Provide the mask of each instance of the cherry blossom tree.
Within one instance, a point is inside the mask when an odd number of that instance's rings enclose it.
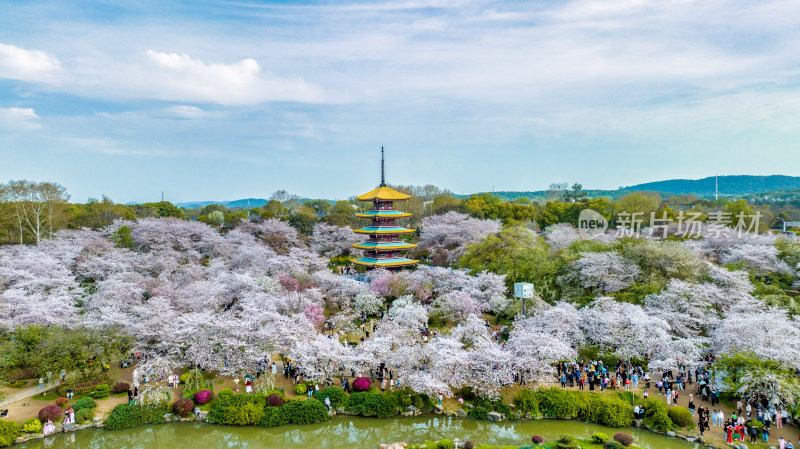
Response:
[[[549,226],[544,230],[543,235],[551,250],[556,250],[565,248],[572,244],[575,241],[581,239],[580,235],[573,225],[569,223],[560,223]]]
[[[580,259],[573,263],[573,268],[582,288],[596,288],[603,293],[613,293],[629,287],[640,273],[639,267],[635,264],[614,251],[583,253]]]
[[[637,358],[643,359],[648,358],[654,348],[664,345],[671,340],[669,333],[670,327],[668,323],[662,319],[648,315],[643,308],[633,304],[618,302],[609,297],[599,297],[580,311],[581,324],[588,341],[610,350],[626,360]]]
[[[488,235],[498,233],[501,227],[499,220],[484,220],[473,218],[468,215],[450,211],[442,215],[436,215],[423,218],[420,246],[434,254],[441,253],[448,264],[452,264],[464,254],[467,245],[481,241]]]
[[[311,248],[323,256],[329,258],[350,254],[353,249],[351,245],[365,240],[365,235],[354,233],[352,229],[348,226],[341,227],[319,222],[314,225],[310,241]]]
[[[431,308],[431,314],[445,321],[461,321],[467,318],[471,314],[480,314],[482,311],[481,305],[466,293],[462,291],[452,291],[438,297]]]
[[[375,314],[379,312],[384,303],[383,299],[370,290],[365,290],[361,292],[353,299],[352,306],[355,311],[361,314],[368,315]]]

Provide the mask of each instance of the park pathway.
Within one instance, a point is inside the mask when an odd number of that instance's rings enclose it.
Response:
[[[12,395],[8,395],[4,400],[0,401],[0,408],[4,407],[8,405],[34,396],[40,393],[42,393],[58,388],[58,384],[49,384],[44,386],[44,390],[38,389],[38,385],[31,388],[20,391]]]

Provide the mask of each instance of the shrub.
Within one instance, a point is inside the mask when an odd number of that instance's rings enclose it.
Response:
[[[193,398],[196,404],[200,405],[205,404],[209,402],[213,399],[213,395],[212,391],[208,390],[201,390],[194,393]]]
[[[592,393],[582,393],[571,392],[577,405],[578,411],[577,415],[579,419],[596,423],[611,427],[625,427],[630,426],[633,422],[633,408],[630,404],[625,402],[618,397],[603,395]]]
[[[55,400],[56,405],[57,405],[63,409],[68,401],[70,400],[64,397],[60,397]]]
[[[84,424],[92,420],[94,416],[94,411],[90,408],[84,408],[76,411],[75,416],[76,423],[80,424]]]
[[[234,390],[230,388],[223,388],[225,389],[221,389],[218,394],[221,395],[231,395],[235,394]]]
[[[626,447],[631,445],[633,442],[633,438],[631,435],[624,433],[618,433],[613,436],[615,441],[620,443],[621,444]]]
[[[275,427],[289,423],[287,415],[283,412],[282,407],[267,407],[264,411],[261,419],[258,423],[259,426],[264,427]]]
[[[455,447],[454,443],[452,440],[446,439],[441,439],[437,444],[437,449],[454,449]]]
[[[64,414],[64,410],[60,406],[56,405],[52,405],[42,408],[38,413],[38,419],[43,423],[49,420],[54,422],[58,422],[62,418]]]
[[[690,410],[684,407],[680,406],[675,406],[668,409],[668,416],[674,425],[678,427],[685,428],[685,427],[692,428],[694,427],[693,418]]]
[[[193,412],[194,408],[194,403],[191,399],[187,398],[181,398],[176,401],[173,405],[173,413],[183,418],[187,417]]]
[[[41,421],[36,418],[30,418],[24,422],[21,428],[21,433],[30,433],[37,434],[42,432],[42,425]]]
[[[222,395],[213,401],[208,417],[212,421],[219,424],[228,425],[244,425],[257,424],[262,420],[264,406],[260,404],[260,400],[247,394],[242,393],[233,395]]]
[[[624,447],[621,443],[614,441],[607,441],[603,447],[605,449],[623,449]]]
[[[125,393],[130,389],[130,385],[128,383],[122,382],[116,382],[112,388],[112,393],[115,394]]]
[[[492,410],[488,410],[486,407],[479,405],[471,409],[467,412],[467,416],[474,419],[487,420],[488,418],[488,413]]]
[[[465,441],[463,446],[464,448],[465,449],[475,449],[475,443],[471,441],[467,440],[469,441]]]
[[[306,424],[324,421],[330,418],[327,412],[327,409],[323,403],[313,398],[306,400],[289,402],[280,408],[285,413],[287,421],[293,424]]]
[[[252,402],[245,402],[245,403],[227,408],[224,414],[222,424],[242,426],[255,424],[261,421],[263,414],[263,407],[259,407]]]
[[[645,411],[644,424],[649,427],[655,430],[663,433],[673,429],[674,425],[668,415],[667,406],[663,401],[656,399],[649,398],[644,403]]]
[[[555,443],[555,449],[579,449],[580,447],[578,442],[573,436],[567,435],[561,435]]]
[[[97,403],[90,397],[83,397],[74,403],[72,407],[76,412],[82,409],[91,409],[97,407]]]
[[[540,413],[538,401],[533,391],[528,389],[522,389],[514,396],[514,403],[517,410],[524,414],[529,413],[534,416],[538,416]]]
[[[533,393],[538,402],[541,413],[546,417],[563,418],[572,418],[576,416],[578,410],[576,396],[572,394],[568,391],[554,388],[537,390]]]
[[[269,407],[279,407],[285,404],[286,401],[280,396],[274,393],[267,396],[266,401],[266,405]]]
[[[365,416],[373,416],[381,418],[385,418],[396,414],[396,408],[394,403],[381,393],[358,392],[351,395],[347,402],[347,410],[352,413]]]
[[[533,437],[532,435],[532,442],[535,444],[541,444],[544,442],[544,438],[542,436],[538,435],[534,435]]]
[[[165,403],[144,407],[138,404],[130,405],[126,403],[117,405],[106,419],[105,424],[105,429],[110,430],[116,430],[134,427],[143,424],[155,424],[164,422],[164,415],[171,412],[169,404]]]
[[[111,388],[106,384],[100,384],[95,387],[91,394],[92,397],[96,399],[104,399],[109,397],[111,393]]]
[[[341,387],[331,386],[321,390],[318,396],[319,400],[323,402],[326,397],[330,399],[331,404],[332,408],[343,407],[346,405],[348,399],[347,395]]]
[[[142,408],[138,405],[121,404],[116,406],[108,417],[105,422],[105,429],[111,430],[115,430],[134,427],[143,423],[142,412]]]
[[[762,431],[764,424],[756,420],[750,420],[745,423],[748,433],[749,435],[749,430],[754,424],[757,428],[757,436],[761,436]]]
[[[591,437],[592,442],[598,444],[603,444],[610,439],[609,438],[606,434],[605,434],[601,432],[596,432],[598,433],[594,433]]]
[[[17,423],[13,421],[9,421],[4,419],[0,419],[0,447],[4,446],[8,446],[14,443],[17,437],[20,432],[21,426]]]
[[[298,395],[302,395],[307,393],[307,388],[306,384],[300,383],[295,386],[295,393]]]
[[[369,378],[363,377],[359,377],[353,381],[352,385],[353,391],[358,392],[364,392],[369,390],[371,383]]]

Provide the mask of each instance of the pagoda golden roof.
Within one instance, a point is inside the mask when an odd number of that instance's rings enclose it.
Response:
[[[391,188],[386,186],[382,186],[375,189],[356,198],[361,201],[384,200],[408,200],[411,196],[397,191]]]

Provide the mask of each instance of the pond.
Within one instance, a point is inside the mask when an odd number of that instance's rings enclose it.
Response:
[[[652,449],[695,449],[702,446],[634,428],[616,429],[575,421],[553,420],[541,420],[498,423],[436,416],[408,418],[378,419],[348,416],[335,418],[327,422],[307,425],[290,425],[274,428],[218,426],[198,423],[178,423],[144,426],[117,431],[109,431],[94,429],[52,436],[42,440],[35,440],[13,447],[34,449],[69,447],[99,449],[137,448],[148,449],[201,449],[218,448],[299,449],[314,448],[337,449],[376,449],[380,443],[404,442],[413,443],[444,438],[470,439],[476,442],[515,445],[529,444],[532,435],[540,434],[549,442],[562,434],[570,434],[584,439],[596,432],[604,432],[610,437],[619,430],[632,434],[636,444]]]

